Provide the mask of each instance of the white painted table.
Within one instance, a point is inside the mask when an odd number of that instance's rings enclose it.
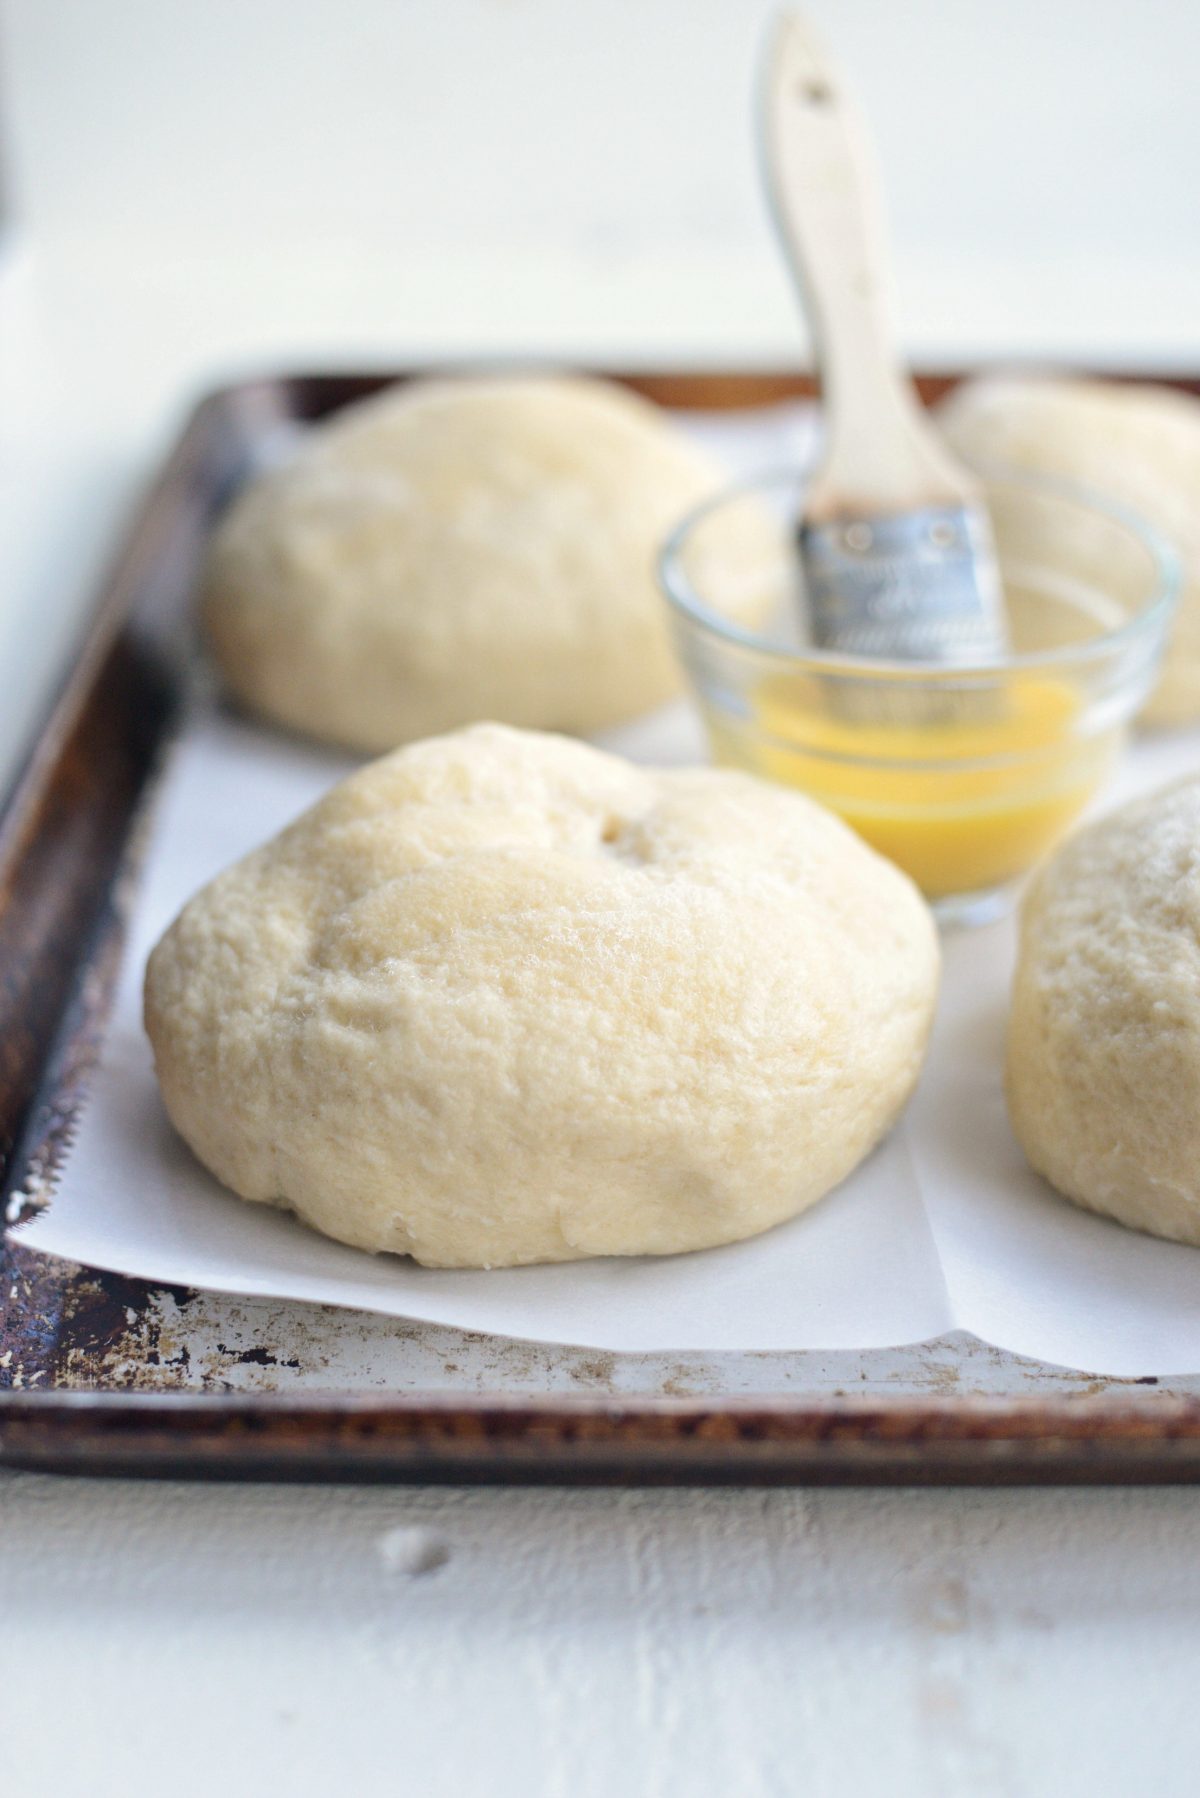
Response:
[[[834,1798],[1134,1794],[1192,1798],[1196,1784],[1200,1516],[1193,1493],[567,1493],[78,1486],[13,1475],[0,1484],[4,1609],[3,1786],[15,1798],[122,1798],[136,1790],[329,1798],[329,1794],[578,1798]]]
[[[0,1787],[8,1798],[108,1798],[152,1783],[178,1794],[490,1794],[676,1798],[898,1794],[1190,1795],[1196,1788],[1200,1510],[1192,1492],[606,1493],[233,1489],[69,1483],[0,1475],[0,1582],[4,1678],[0,1691]],[[75,245],[0,277],[1,661],[8,674],[0,753],[9,762],[39,705],[122,505],[177,418],[182,396],[216,369],[259,361],[398,361],[409,350],[474,348],[472,319],[439,308],[437,284],[376,265],[292,286],[286,256],[267,265],[119,261]],[[633,329],[647,298],[616,275],[591,300],[583,273],[558,270],[537,314],[542,347],[646,360],[656,352]],[[722,336],[710,288],[705,317],[675,358],[754,347],[761,361],[784,349],[785,325],[752,335],[747,304],[729,310],[742,334]],[[695,271],[659,272],[654,316],[681,317]],[[238,1361],[239,1343],[213,1341],[214,1369],[241,1384],[287,1376]],[[535,276],[526,271],[528,312],[512,288],[500,339],[531,345]],[[386,1377],[389,1349],[377,1319],[356,1364],[361,1382]],[[404,1351],[441,1379],[455,1344],[431,1338]],[[614,1376],[576,1354],[553,1377],[587,1386]],[[552,316],[572,319],[571,338],[548,338]]]

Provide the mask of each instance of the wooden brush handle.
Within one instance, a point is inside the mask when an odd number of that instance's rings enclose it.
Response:
[[[770,50],[763,93],[763,148],[768,188],[778,229],[804,295],[818,357],[826,415],[826,456],[807,496],[806,516],[816,521],[847,514],[893,513],[974,498],[974,484],[934,434],[894,348],[888,313],[882,211],[865,127],[822,44],[798,13],[783,16]]]

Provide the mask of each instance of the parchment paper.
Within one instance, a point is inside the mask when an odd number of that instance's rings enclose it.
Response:
[[[242,1203],[222,1190],[173,1135],[161,1110],[140,1018],[141,975],[149,948],[187,898],[218,870],[280,828],[353,764],[228,715],[207,713],[176,748],[163,787],[105,1052],[73,1151],[49,1209],[21,1228],[21,1240],[38,1250],[142,1278],[237,1293],[316,1301],[511,1336],[622,1351],[868,1349],[919,1341],[959,1327],[1008,1350],[1101,1374],[1158,1375],[1200,1371],[1200,1250],[1157,1242],[1074,1209],[1029,1171],[1006,1123],[1001,1087],[1002,1044],[1013,949],[1012,921],[947,937],[939,1020],[919,1091],[892,1136],[845,1184],[806,1215],[750,1242],[685,1256],[484,1272],[436,1272],[395,1257],[372,1257],[327,1241],[280,1212]],[[735,470],[795,459],[809,421],[796,409],[777,409],[741,422],[694,421]],[[704,742],[690,709],[682,705],[604,740],[638,759],[662,763],[703,759]],[[1196,765],[1200,732],[1140,743],[1103,803],[1112,804]]]

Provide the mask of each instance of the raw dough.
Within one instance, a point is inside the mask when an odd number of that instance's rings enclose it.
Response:
[[[430,1265],[485,1266],[696,1249],[758,1233],[812,1204],[846,1175],[888,1129],[911,1090],[921,1062],[937,988],[938,952],[931,916],[913,885],[834,816],[803,797],[731,771],[648,771],[569,739],[485,725],[406,748],[358,771],[278,837],[214,881],[188,905],[150,957],[145,1015],[168,1113],[202,1161],[242,1197],[288,1207],[325,1234],[368,1249],[407,1253]]]
[[[202,603],[207,631],[226,682],[249,707],[283,724],[351,748],[377,751],[479,719],[582,732],[605,728],[670,700],[681,688],[664,601],[656,589],[655,554],[670,527],[727,479],[655,406],[614,383],[580,377],[525,376],[415,381],[348,408],[316,431],[295,460],[251,484],[221,523],[213,542]],[[747,507],[724,531],[732,555],[744,540],[749,565],[763,558]],[[742,620],[754,624],[767,599],[748,591]]]
[[[1159,684],[1142,713],[1143,723],[1169,726],[1200,720],[1200,402],[1186,394],[1152,385],[1128,385],[1081,379],[995,376],[969,382],[954,390],[938,409],[938,423],[952,446],[968,460],[993,462],[1074,479],[1124,503],[1160,530],[1182,556],[1184,581]]]
[[[1193,776],[1126,807],[1071,838],[1041,872],[1024,904],[1009,1037],[1007,1081],[1013,1127],[1034,1167],[1075,1202],[1157,1235],[1200,1244],[1200,777]]]

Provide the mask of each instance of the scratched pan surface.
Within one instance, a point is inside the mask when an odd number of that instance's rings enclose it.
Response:
[[[40,1257],[9,1236],[0,1245],[0,1463],[78,1472],[245,1478],[607,1482],[825,1482],[1188,1481],[1200,1478],[1200,1379],[1102,1382],[1005,1355],[963,1337],[871,1354],[614,1356],[513,1342],[312,1306],[155,1287]],[[162,750],[189,705],[204,704],[205,682],[190,623],[190,599],[202,544],[221,504],[282,434],[382,385],[385,376],[323,375],[256,380],[222,390],[202,402],[143,502],[105,582],[82,650],[0,817],[0,1206],[51,1174],[66,1145],[106,1015],[145,812]],[[765,404],[811,391],[800,376],[710,373],[622,376],[665,405],[711,409]],[[950,382],[940,375],[922,383],[928,399]]]

